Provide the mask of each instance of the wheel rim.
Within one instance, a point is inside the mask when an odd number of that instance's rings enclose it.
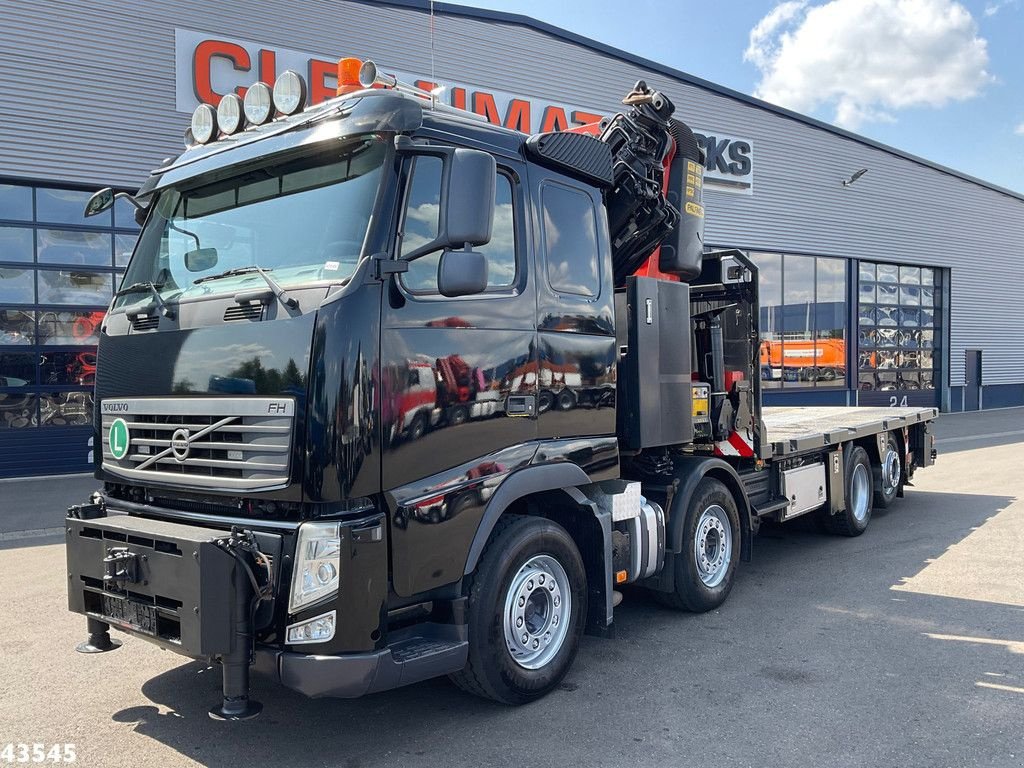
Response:
[[[698,574],[703,584],[710,588],[716,587],[724,580],[731,562],[732,548],[732,528],[725,510],[720,505],[712,505],[703,511],[698,521],[694,545],[695,560]]]
[[[503,627],[506,644],[514,661],[524,669],[538,669],[549,663],[559,652],[567,635],[572,610],[571,591],[568,576],[560,563],[551,555],[536,555],[525,562],[512,579],[506,594],[503,616]]]
[[[851,501],[852,513],[857,522],[862,522],[866,519],[870,506],[870,482],[867,469],[863,463],[858,463],[853,470],[851,485]]]
[[[886,455],[882,465],[882,489],[884,494],[888,496],[895,492],[898,487],[901,474],[901,464],[898,452],[890,447]]]

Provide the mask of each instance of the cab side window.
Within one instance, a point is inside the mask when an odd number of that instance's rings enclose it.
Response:
[[[542,186],[543,241],[546,258],[548,281],[552,289],[559,293],[594,298],[600,291],[597,217],[592,199],[585,193],[559,184],[549,183]]]
[[[405,207],[401,245],[398,255],[405,256],[438,236],[440,195],[443,164],[440,158],[428,156],[416,157]],[[499,171],[496,181],[495,212],[491,240],[483,246],[477,246],[473,249],[484,254],[488,264],[488,280],[487,291],[504,290],[515,284],[517,273],[513,190],[511,178]],[[441,250],[424,255],[410,262],[409,269],[401,278],[403,287],[412,293],[423,294],[437,294],[437,275]]]

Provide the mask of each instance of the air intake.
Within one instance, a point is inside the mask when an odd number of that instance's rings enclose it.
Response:
[[[137,315],[132,320],[132,331],[144,331],[156,329],[159,324],[159,316],[155,315],[150,316],[146,315]]]
[[[238,321],[243,320],[258,321],[262,319],[264,305],[256,302],[249,303],[228,307],[225,311],[223,321]]]

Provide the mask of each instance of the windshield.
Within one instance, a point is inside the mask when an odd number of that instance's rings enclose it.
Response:
[[[365,138],[318,154],[262,167],[228,179],[186,190],[168,189],[160,195],[127,270],[116,306],[154,300],[154,290],[164,299],[237,291],[267,284],[254,266],[272,274],[275,283],[286,286],[347,279],[355,269],[365,238],[381,176],[386,144],[377,138]]]

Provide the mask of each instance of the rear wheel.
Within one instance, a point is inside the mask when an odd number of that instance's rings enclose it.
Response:
[[[872,468],[874,484],[874,507],[880,509],[887,509],[895,500],[900,487],[902,476],[902,465],[899,448],[899,444],[895,436],[891,432],[887,437],[887,442],[880,464]]]
[[[510,515],[499,524],[469,584],[469,657],[466,668],[450,677],[461,689],[510,705],[524,704],[548,693],[561,681],[573,662],[585,622],[587,590],[584,565],[575,544],[565,529],[548,519]]]
[[[849,446],[845,453],[844,486],[845,511],[830,515],[823,511],[821,520],[829,532],[852,537],[862,534],[868,526],[871,517],[873,494],[871,468],[867,453],[862,446]]]
[[[682,551],[674,557],[674,577],[675,591],[670,593],[655,593],[660,601],[669,606],[695,612],[704,612],[720,606],[727,598],[732,586],[739,555],[739,516],[734,498],[726,486],[718,480],[706,477],[697,485],[686,513]]]

